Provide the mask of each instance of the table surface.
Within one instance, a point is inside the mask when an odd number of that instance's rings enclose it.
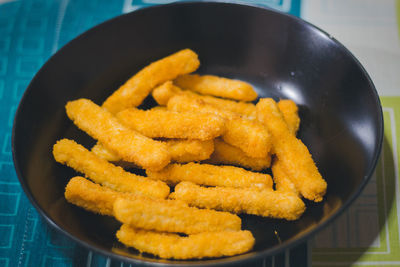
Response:
[[[400,0],[250,0],[241,2],[270,7],[302,18],[322,28],[346,46],[360,61],[372,78],[380,96],[383,108],[385,125],[385,136],[382,154],[374,175],[362,194],[346,213],[307,243],[284,253],[258,263],[259,266],[400,266],[400,217],[399,156],[400,94]],[[0,0],[0,178],[0,266],[128,266],[128,264],[117,262],[83,249],[70,240],[51,229],[43,222],[21,189],[13,167],[11,151],[11,131],[14,115],[20,99],[29,82],[45,61],[61,47],[79,34],[96,25],[115,16],[148,6],[173,2],[166,0],[118,0],[114,1],[100,0]]]

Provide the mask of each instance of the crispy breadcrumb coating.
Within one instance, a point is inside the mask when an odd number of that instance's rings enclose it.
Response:
[[[101,143],[97,142],[91,149],[91,152],[95,154],[97,156],[110,162],[117,162],[122,161],[121,157],[115,152],[107,148],[103,145]]]
[[[262,125],[256,121],[253,121],[241,118],[237,118],[226,121],[226,132],[222,135],[222,139],[227,143],[237,147],[241,149],[247,156],[254,158],[266,158],[268,157],[272,147],[271,138],[269,133],[267,129]]]
[[[106,187],[101,186],[90,181],[80,176],[77,176],[70,179],[65,189],[65,197],[67,201],[75,205],[83,208],[89,211],[103,215],[113,216],[113,210],[114,202],[119,198],[130,199],[143,198],[136,194],[130,193],[118,192]]]
[[[285,167],[283,166],[281,162],[276,156],[271,167],[276,190],[281,191],[289,191],[299,195],[299,193],[296,187],[290,179],[288,175],[285,171]],[[290,132],[295,136],[297,132],[300,124],[300,119],[298,113],[298,108],[295,103],[295,102],[291,100],[286,99],[278,101],[278,107],[282,114],[284,119],[288,126]]]
[[[156,172],[148,170],[146,173],[150,179],[165,181],[170,184],[176,184],[182,181],[189,181],[197,184],[211,186],[246,187],[251,187],[259,189],[263,189],[267,188],[272,189],[272,180],[271,175],[248,171],[242,168],[231,166],[218,166],[207,164],[192,163],[182,164],[171,164],[160,171]]]
[[[177,204],[172,201],[162,200],[163,201],[156,200],[130,199],[130,200],[121,198],[115,201],[114,206],[114,216],[121,222],[136,228],[166,232],[190,234],[229,230],[237,231],[241,229],[241,219],[236,215],[229,213],[206,209],[200,209],[193,207],[183,207],[180,203]]]
[[[199,161],[203,160],[208,159],[214,150],[214,144],[213,140],[202,141],[198,140],[173,139],[167,140],[164,142],[168,145],[168,150],[171,156],[171,161],[179,163],[185,163],[195,161]]]
[[[269,189],[261,190],[256,190],[252,188],[213,187],[202,187],[190,182],[181,182],[175,187],[175,191],[170,196],[170,198],[181,200],[187,203],[191,206],[195,206],[201,208],[207,208],[238,213],[244,213],[280,219],[295,220],[301,216],[305,210],[305,205],[301,199],[292,192],[280,192]]]
[[[213,257],[231,256],[244,253],[252,249],[254,245],[255,240],[250,231],[233,231],[207,232],[191,235],[184,237],[170,233],[162,233],[137,229],[130,227],[124,223],[116,234],[119,241],[127,246],[132,247],[142,252],[150,253],[166,259],[197,259]]]
[[[316,202],[322,201],[326,191],[327,185],[318,170],[306,146],[290,132],[288,126],[284,120],[283,116],[274,100],[269,98],[265,99],[261,99],[256,106],[258,120],[265,124],[265,125],[269,130],[273,139],[274,151],[284,167],[287,174],[290,179],[294,184],[303,197]]]
[[[267,129],[259,122],[243,118],[237,113],[221,109],[216,106],[207,103],[202,100],[193,98],[183,95],[177,95],[169,99],[167,107],[170,110],[181,112],[187,112],[189,111],[203,113],[210,113],[218,115],[226,119],[226,130],[222,137],[225,142],[241,149],[247,156],[257,158],[267,158],[272,145],[270,135]]]
[[[168,81],[164,83],[153,89],[152,94],[152,96],[158,104],[164,106],[168,104],[169,99],[175,95],[181,94],[184,92],[180,88],[174,85],[172,81]]]
[[[199,99],[203,100],[206,103],[211,104],[217,107],[217,108],[233,112],[239,114],[245,118],[250,119],[256,119],[256,109],[254,104],[241,101],[228,100],[206,95],[198,95]]]
[[[219,116],[228,120],[236,118],[241,118],[240,114],[227,110],[222,109],[212,104],[210,104],[199,98],[195,98],[189,95],[183,94],[178,94],[180,95],[175,95],[168,100],[167,106],[168,110],[180,112],[193,112],[210,114],[214,114]]]
[[[83,174],[95,182],[108,187],[116,191],[138,193],[147,196],[158,198],[165,198],[168,196],[170,189],[163,181],[156,181],[127,172],[120,167],[116,166],[97,156],[72,140],[62,139],[53,146],[53,154],[56,161],[70,167]]]
[[[150,138],[175,138],[188,139],[211,140],[225,132],[225,119],[212,114],[188,112],[179,113],[174,111],[157,109],[141,110],[134,108],[129,108],[118,113],[116,116],[122,124]]]
[[[179,163],[185,163],[195,161],[200,161],[208,159],[214,150],[214,140],[209,140],[205,141],[185,139],[169,139],[171,140],[160,141],[166,144],[171,157],[171,161]],[[92,147],[91,151],[99,157],[111,162],[121,163],[121,158],[114,152],[104,147],[101,143],[97,143],[96,145]]]
[[[256,171],[260,171],[270,167],[271,163],[271,156],[269,155],[265,158],[253,158],[248,156],[240,149],[225,142],[219,138],[214,140],[214,151],[211,155],[210,158],[205,161],[206,163],[217,164],[223,164],[232,165],[236,166],[243,167]]]
[[[170,81],[168,81],[156,88],[152,91],[152,95],[158,104],[165,106],[168,102],[170,98],[176,95],[184,95],[192,98],[201,100],[206,103],[211,104],[221,109],[237,113],[248,118],[256,118],[256,108],[254,104],[241,101],[237,101],[225,99],[220,98],[208,95],[201,95],[189,90],[183,90],[175,85]]]
[[[288,99],[284,99],[279,101],[277,105],[283,116],[285,121],[287,124],[290,132],[294,135],[296,135],[300,125],[300,119],[298,113],[298,108],[294,101]]]
[[[148,95],[154,87],[169,80],[175,79],[179,75],[193,72],[199,67],[200,63],[196,53],[189,49],[185,49],[152,63],[141,70],[127,81],[117,90],[110,96],[105,101],[102,106],[110,112],[114,114],[127,108],[139,106]]]
[[[78,127],[100,142],[105,146],[116,153],[125,161],[132,162],[142,167],[157,170],[161,169],[170,162],[170,156],[166,145],[160,142],[151,139],[139,133],[124,126],[110,113],[104,109],[98,106],[91,101],[86,99],[81,99],[68,102],[66,106],[67,115]]]
[[[273,175],[273,179],[275,183],[275,187],[277,191],[283,191],[292,192],[296,194],[296,195],[300,195],[294,184],[290,179],[288,174],[286,173],[285,168],[282,164],[282,160],[281,162],[278,158],[275,158],[271,167]]]
[[[155,203],[153,202],[162,203],[165,207],[184,208],[182,209],[189,208],[185,202],[177,200],[165,199],[161,199],[149,197],[140,194],[115,191],[107,187],[99,185],[79,176],[77,176],[70,179],[65,189],[65,197],[68,202],[92,212],[104,215],[114,216],[114,203],[119,199],[134,201],[141,203]],[[240,220],[236,226],[232,223],[232,228],[238,228],[240,231]]]
[[[175,79],[174,83],[181,88],[194,91],[204,95],[209,95],[231,99],[245,101],[252,101],[256,99],[258,95],[250,84],[239,80],[236,80],[210,75],[186,74],[187,75],[182,75]]]

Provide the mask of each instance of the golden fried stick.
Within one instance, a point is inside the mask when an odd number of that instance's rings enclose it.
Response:
[[[257,114],[258,120],[265,124],[271,133],[273,139],[274,151],[284,167],[289,178],[294,184],[303,197],[316,202],[322,201],[324,195],[326,191],[327,185],[318,170],[306,146],[290,132],[281,112],[273,99],[268,98],[266,99],[261,99],[257,105]]]
[[[211,140],[225,132],[225,119],[212,114],[187,112],[181,113],[168,110],[162,110],[158,109],[152,110],[141,110],[134,108],[129,108],[118,113],[116,116],[122,124],[150,138],[174,138],[207,140]]]
[[[72,177],[68,183],[65,189],[65,197],[67,201],[73,204],[95,213],[106,215],[113,216],[113,211],[114,201],[118,198],[135,199],[139,196],[133,193],[128,193],[118,192],[106,187],[101,186],[90,181],[80,176]]]
[[[204,187],[188,182],[180,182],[175,188],[174,193],[170,194],[170,198],[181,200],[187,203],[191,206],[195,206],[201,208],[207,208],[238,213],[244,213],[280,219],[295,220],[301,216],[305,210],[305,205],[301,199],[292,192],[280,192],[269,189],[261,190],[256,190],[252,188],[213,187]]]
[[[136,201],[142,203],[152,203],[156,202],[163,203],[166,207],[185,208],[189,208],[185,202],[181,201],[166,199],[155,199],[138,194],[115,191],[107,187],[96,184],[80,176],[77,176],[70,179],[65,189],[65,197],[67,201],[73,204],[92,212],[104,215],[114,216],[114,203],[119,199],[124,199],[132,201]],[[234,226],[240,229],[240,220],[238,226]]]
[[[278,191],[283,191],[292,192],[296,194],[296,195],[300,195],[294,184],[290,179],[289,176],[285,170],[285,168],[283,165],[281,160],[280,160],[276,157],[273,162],[272,166],[271,167],[273,175],[273,179],[275,183],[277,192]]]
[[[300,125],[300,119],[298,113],[298,108],[294,101],[287,99],[283,99],[285,100],[280,100],[277,105],[283,116],[285,121],[287,124],[290,132],[294,135],[296,135]]]
[[[240,149],[225,142],[218,138],[214,140],[214,151],[211,155],[209,159],[206,160],[206,163],[217,164],[222,164],[233,165],[247,168],[251,169],[255,171],[260,171],[267,168],[271,166],[271,157],[270,155],[265,158],[252,158],[248,156]]]
[[[208,159],[214,150],[214,144],[213,140],[202,141],[198,140],[186,140],[172,139],[164,141],[168,145],[168,150],[171,156],[171,161],[179,163],[185,163],[193,161],[199,161],[203,160]]]
[[[121,222],[136,228],[166,232],[192,234],[204,232],[209,232],[229,230],[237,231],[241,229],[241,219],[236,215],[226,212],[222,212],[206,209],[200,209],[193,207],[184,207],[180,204],[176,204],[173,202],[168,203],[166,200],[161,201],[155,200],[144,200],[140,199],[134,200],[130,200],[121,198],[116,200],[114,204],[114,216]]]
[[[172,81],[168,81],[164,83],[153,89],[152,94],[153,98],[155,99],[158,104],[163,106],[167,105],[169,99],[175,95],[182,94],[185,92],[178,87],[174,85]]]
[[[124,171],[121,167],[118,167],[97,156],[72,140],[62,139],[53,146],[53,154],[56,161],[66,165],[85,175],[95,182],[103,185],[117,191],[136,193],[151,197],[160,198],[166,198],[170,190],[168,186],[163,181],[156,181]]]
[[[130,227],[124,223],[116,234],[119,241],[127,246],[132,247],[142,252],[150,253],[166,259],[197,259],[213,257],[231,256],[244,253],[252,249],[255,240],[250,231],[233,231],[207,232],[191,235],[184,237],[170,233],[162,233],[137,229]]]
[[[298,195],[300,194],[291,180],[285,170],[285,168],[280,160],[276,156],[271,167],[273,175],[273,179],[276,185],[276,190],[281,191],[287,191],[292,192]],[[281,111],[285,121],[287,124],[290,132],[294,135],[296,135],[300,123],[300,119],[298,115],[298,109],[294,101],[285,99],[286,100],[280,100],[278,103],[279,110]]]
[[[156,170],[161,169],[170,162],[170,156],[166,145],[160,142],[151,139],[139,133],[124,126],[110,113],[104,109],[98,106],[91,101],[86,99],[81,99],[68,102],[66,106],[67,115],[78,127],[100,142],[105,146],[116,153],[125,161],[132,162],[142,167]]]
[[[255,119],[256,117],[256,109],[254,104],[241,101],[237,101],[225,99],[223,99],[211,96],[202,95],[198,95],[198,98],[204,101],[205,102],[213,105],[220,109],[230,111],[239,114],[245,118],[250,119]]]
[[[183,94],[178,94],[170,98],[167,104],[167,109],[178,112],[195,112],[209,114],[214,114],[228,120],[234,119],[241,118],[240,114],[227,110],[222,109],[212,104],[207,103],[203,100],[199,98],[195,98],[189,95]]]
[[[189,111],[203,113],[210,113],[218,115],[226,119],[226,130],[222,137],[225,142],[230,144],[239,148],[250,157],[259,158],[267,158],[272,145],[269,132],[263,125],[256,121],[253,121],[240,117],[240,114],[230,111],[223,110],[211,104],[206,103],[202,100],[196,99],[183,95],[177,95],[169,99],[167,107],[170,110],[181,112],[187,112]]]
[[[209,140],[205,141],[185,139],[169,139],[171,140],[160,141],[166,144],[171,157],[171,161],[179,163],[185,163],[193,161],[200,161],[208,159],[214,150],[214,140]],[[97,143],[96,145],[92,147],[91,151],[99,157],[111,162],[120,162],[122,159],[114,152],[104,147],[101,143]]]
[[[122,161],[121,157],[115,152],[107,148],[103,145],[101,143],[97,142],[91,149],[92,154],[93,153],[100,158],[107,160],[107,161],[116,163]]]
[[[191,91],[187,90],[183,90],[175,85],[170,81],[168,81],[156,88],[152,91],[152,95],[159,105],[167,105],[169,99],[176,95],[184,95],[192,98],[201,100],[206,103],[211,104],[220,109],[224,110],[231,111],[244,116],[247,118],[256,118],[256,108],[254,104],[241,101],[237,101],[219,98],[207,95],[201,95]]]
[[[132,77],[110,96],[105,101],[102,106],[110,112],[114,114],[127,108],[139,106],[155,86],[169,80],[175,79],[178,75],[190,73],[196,70],[200,64],[196,53],[189,49],[184,49],[164,58],[154,62],[144,68]]]
[[[191,90],[200,93],[204,95],[211,95],[230,99],[246,101],[252,101],[256,99],[258,95],[257,94],[251,85],[243,81],[230,79],[216,76],[212,75],[202,75],[202,76],[195,74],[185,74],[187,75],[182,75],[173,81],[176,85],[184,89]]]
[[[267,158],[269,155],[272,146],[271,139],[269,132],[260,123],[241,118],[231,119],[226,122],[226,132],[222,135],[222,139],[227,143],[237,147],[241,149],[247,156],[254,158]]]
[[[241,168],[230,166],[217,166],[208,164],[188,163],[183,165],[179,164],[170,164],[160,171],[156,172],[147,170],[146,174],[152,179],[165,181],[171,184],[176,184],[182,181],[189,181],[198,184],[210,186],[248,187],[252,187],[260,189],[272,188],[272,179],[270,175],[253,172]]]

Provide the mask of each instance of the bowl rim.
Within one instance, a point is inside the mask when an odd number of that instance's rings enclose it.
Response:
[[[264,259],[304,243],[335,220],[350,206],[363,190],[373,174],[380,156],[382,148],[384,135],[384,124],[382,106],[375,85],[367,72],[356,57],[341,43],[325,31],[309,22],[290,14],[268,7],[251,3],[246,3],[241,1],[215,0],[199,0],[193,1],[187,0],[140,8],[140,9],[113,17],[85,31],[74,38],[49,57],[49,58],[41,67],[31,80],[20,101],[13,120],[11,147],[14,166],[16,173],[22,188],[32,205],[34,206],[45,222],[58,232],[61,233],[89,251],[98,253],[107,257],[124,262],[146,266],[192,266],[196,265],[209,266],[219,266],[233,264],[241,264],[248,262]],[[365,176],[355,192],[344,202],[342,206],[333,212],[330,217],[322,221],[312,229],[306,230],[295,238],[284,242],[268,249],[256,252],[251,252],[234,256],[211,259],[190,261],[183,261],[165,260],[166,262],[149,261],[122,255],[92,245],[76,237],[65,230],[54,221],[50,217],[39,205],[31,193],[22,175],[15,153],[15,143],[16,125],[21,115],[21,108],[27,100],[27,95],[32,89],[32,85],[51,62],[60,54],[74,43],[85,37],[88,33],[101,28],[105,25],[111,23],[118,21],[128,16],[134,16],[143,12],[148,12],[154,9],[167,8],[176,6],[207,5],[226,5],[240,7],[261,9],[265,11],[283,16],[298,23],[307,25],[309,27],[313,28],[334,42],[344,54],[352,58],[365,76],[372,91],[373,97],[379,110],[378,119],[379,124],[377,149],[371,164],[367,170]]]

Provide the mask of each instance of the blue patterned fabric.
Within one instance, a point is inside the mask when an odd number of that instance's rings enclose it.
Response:
[[[101,0],[97,1],[91,0],[0,0],[0,143],[1,147],[0,160],[0,266],[128,266],[128,264],[112,261],[105,257],[88,251],[49,227],[44,223],[23,192],[15,173],[12,161],[11,144],[11,131],[14,115],[20,99],[28,84],[35,74],[51,55],[73,38],[97,24],[121,14],[151,5],[168,3],[173,1],[153,0],[119,0],[115,1]],[[300,0],[249,0],[248,3],[272,7],[300,17]],[[283,266],[297,261],[287,253],[259,262],[259,266]],[[307,246],[302,246],[291,253],[301,255],[302,261],[307,253]]]

